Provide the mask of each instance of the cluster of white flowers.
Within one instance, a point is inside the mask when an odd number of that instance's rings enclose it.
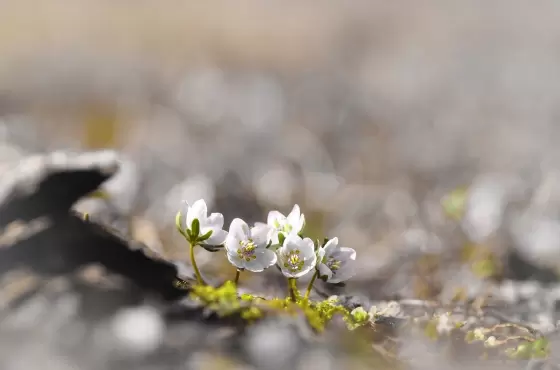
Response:
[[[224,222],[223,214],[217,213],[208,214],[207,204],[202,198],[191,205],[183,201],[183,208],[178,212],[176,220],[178,229],[190,244],[192,248],[199,245],[212,252],[225,249],[229,262],[240,271],[260,272],[276,264],[286,278],[297,279],[314,270],[315,276],[329,283],[339,283],[347,280],[354,275],[353,263],[357,257],[354,249],[340,246],[338,238],[327,239],[315,243],[303,234],[305,219],[297,203],[287,217],[278,211],[270,211],[266,223],[260,223],[250,226],[242,219],[236,217],[230,224],[229,231],[223,230]],[[192,261],[196,271],[196,262]]]

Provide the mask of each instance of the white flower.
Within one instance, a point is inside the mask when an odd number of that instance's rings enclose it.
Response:
[[[260,272],[276,263],[277,257],[273,251],[266,249],[268,243],[267,239],[268,231],[267,225],[257,226],[250,229],[246,222],[236,217],[231,223],[228,235],[225,242],[225,246],[228,260],[235,266],[240,269],[245,269],[254,272]]]
[[[203,199],[199,199],[191,206],[185,201],[182,202],[181,212],[179,212],[180,220],[180,226],[184,231],[188,230],[192,233],[193,220],[197,219],[199,223],[199,233],[198,237],[204,236],[209,233],[210,233],[208,238],[200,242],[200,244],[216,246],[224,243],[227,236],[227,231],[223,230],[224,218],[221,213],[213,213],[207,216],[207,207],[206,203]]]
[[[305,223],[305,217],[301,212],[297,203],[287,217],[278,211],[270,211],[268,215],[267,222],[269,229],[268,239],[273,245],[277,245],[280,243],[278,235],[282,233],[285,237],[292,234],[297,234],[301,232]],[[265,224],[259,223],[259,226]]]
[[[317,266],[321,277],[326,277],[326,281],[329,283],[339,283],[347,280],[353,276],[355,272],[352,265],[356,258],[356,251],[351,248],[340,247],[338,244],[338,238],[334,238],[329,240],[324,246],[319,249],[318,254],[319,260]]]
[[[277,250],[278,259],[277,263],[284,275],[289,278],[298,278],[306,274],[315,267],[317,261],[317,257],[315,253],[313,240],[307,238],[303,239],[295,234],[289,234],[284,241],[283,245]]]

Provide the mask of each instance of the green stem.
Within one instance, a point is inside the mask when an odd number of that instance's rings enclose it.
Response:
[[[241,270],[239,269],[236,270],[235,280],[234,278],[234,282],[237,286],[240,276]]]
[[[292,301],[295,302],[297,301],[297,293],[296,295],[297,288],[296,279],[294,278],[288,278],[289,287],[289,291],[290,295]]]
[[[306,298],[304,299],[308,299],[312,289],[313,285],[315,281],[318,276],[318,271],[316,270],[309,283],[304,297]]]
[[[194,247],[196,246],[190,243],[189,242],[190,250],[190,256],[192,265],[195,272],[196,277],[199,284],[205,284],[205,283],[200,273],[198,266],[197,266],[194,254]]]

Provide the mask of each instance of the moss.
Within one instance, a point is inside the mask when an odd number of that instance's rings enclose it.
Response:
[[[238,294],[236,284],[230,280],[219,287],[214,287],[206,285],[196,285],[192,287],[190,298],[201,303],[206,308],[220,316],[238,315],[249,322],[261,319],[268,315],[298,315],[303,314],[311,328],[318,332],[322,332],[336,315],[341,315],[349,330],[353,330],[370,322],[373,316],[360,307],[351,311],[341,305],[337,299],[333,297],[319,302],[315,302],[296,294],[295,302],[290,298],[277,298],[267,299],[249,294]]]

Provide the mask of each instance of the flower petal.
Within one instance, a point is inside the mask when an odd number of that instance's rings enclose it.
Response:
[[[293,225],[293,230],[294,230],[299,233],[300,232],[303,230],[305,223],[305,217],[302,213],[297,224]]]
[[[315,248],[314,243],[310,238],[303,238],[305,239],[300,239],[301,241],[299,245],[300,245],[300,249],[303,257],[308,259],[311,258],[316,258]]]
[[[205,226],[209,226],[217,228],[222,229],[224,224],[224,216],[220,213],[213,213],[207,218]]]
[[[250,231],[249,227],[245,221],[239,218],[235,218],[230,224],[229,233],[235,237],[238,241],[242,241],[246,240],[250,238]]]
[[[324,248],[319,248],[317,252],[317,256],[319,261],[322,261],[323,259],[326,255]]]
[[[194,219],[198,219],[200,223],[206,222],[207,216],[207,205],[203,199],[198,199],[189,209],[187,215],[187,228],[191,229],[190,228]]]
[[[281,248],[283,252],[287,253],[293,250],[305,248],[306,245],[303,240],[298,236],[294,234],[289,234],[284,241],[282,248]]]
[[[323,263],[319,263],[318,266],[319,273],[321,277],[324,276],[325,276],[328,278],[326,279],[330,279],[333,275],[332,271],[324,264]]]
[[[267,237],[268,242],[271,242],[273,246],[279,246],[279,236],[278,238],[279,232],[275,228],[271,227],[270,228]]]
[[[214,229],[212,235],[207,240],[203,242],[204,244],[215,245],[219,245],[224,244],[228,234],[225,230],[218,229]]]
[[[351,266],[347,265],[342,267],[338,270],[336,272],[327,282],[332,283],[339,283],[347,280],[354,276],[356,272],[354,268]]]
[[[274,227],[275,222],[277,222],[282,223],[286,221],[286,217],[281,213],[279,211],[273,210],[274,211],[270,211],[267,218],[267,224]]]
[[[300,208],[298,204],[295,204],[293,208],[287,217],[287,220],[290,225],[295,226],[300,222],[300,217],[301,213]]]
[[[338,238],[336,237],[329,240],[328,241],[322,249],[324,250],[325,254],[326,258],[327,257],[331,256],[338,246]]]
[[[310,272],[316,265],[316,257],[314,254],[313,257],[305,260],[301,271],[297,272],[294,276],[296,278],[302,277],[303,276]]]
[[[338,260],[343,261],[350,261],[348,260],[354,261],[356,258],[356,252],[353,248],[340,247],[338,250],[334,251],[335,252],[330,255],[332,256]]]
[[[273,251],[266,249],[257,255],[257,261],[262,264],[265,268],[267,268],[273,265],[277,262],[277,255]]]
[[[268,243],[268,237],[270,229],[269,225],[263,224],[258,224],[260,225],[256,225],[251,229],[250,234],[252,236],[250,236],[253,240],[257,247],[261,247],[265,248]]]
[[[229,233],[225,241],[225,249],[227,250],[228,254],[231,253],[236,254],[240,247],[239,241],[233,234]]]
[[[228,252],[227,255],[228,261],[233,265],[238,268],[245,268],[243,262],[238,256]]]

